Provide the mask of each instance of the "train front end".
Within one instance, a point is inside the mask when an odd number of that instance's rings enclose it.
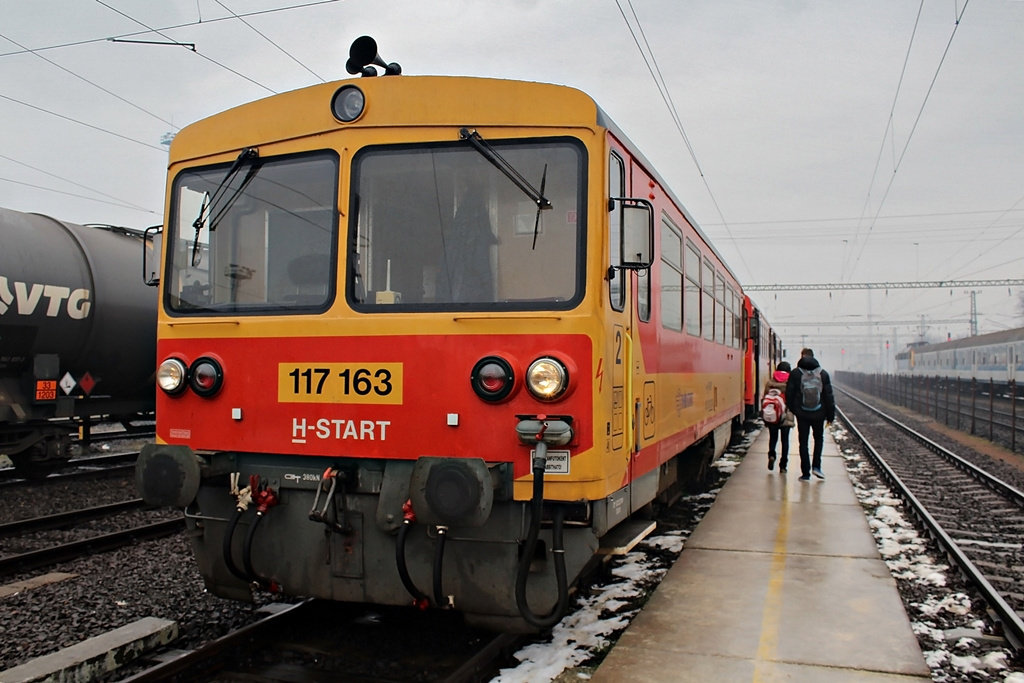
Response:
[[[627,455],[607,451],[615,401],[622,429],[622,395],[613,399],[599,295],[605,271],[586,264],[603,256],[587,235],[588,214],[608,215],[603,169],[589,170],[603,139],[593,103],[578,91],[536,84],[461,78],[370,78],[318,86],[252,103],[185,128],[172,143],[161,286],[157,443],[144,449],[137,468],[137,483],[147,501],[183,507],[200,570],[209,589],[220,596],[247,599],[254,588],[354,602],[454,607],[479,623],[500,628],[543,628],[565,603],[565,584],[594,556],[601,535],[624,514],[614,495],[627,482]]]

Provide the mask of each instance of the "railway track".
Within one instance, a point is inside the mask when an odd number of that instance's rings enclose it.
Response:
[[[6,486],[77,479],[86,479],[104,476],[115,476],[128,474],[134,471],[134,464],[139,454],[138,450],[100,455],[76,457],[72,459],[60,470],[38,479],[28,479],[24,477],[13,467],[0,467],[0,487]]]
[[[161,661],[122,680],[134,683],[153,683],[173,680],[180,683],[216,680],[276,681],[357,681],[361,683],[390,683],[429,680],[439,683],[470,683],[490,680],[526,636],[489,633],[465,627],[454,613],[409,612],[407,608],[375,608],[368,614],[365,607],[314,600],[308,600],[285,608],[188,653],[164,653]]]
[[[1016,382],[1000,384],[990,381],[959,380],[936,377],[920,377],[864,375],[856,373],[840,373],[844,384],[893,404],[903,406],[934,419],[949,427],[986,438],[990,441],[1015,452],[1020,452],[1024,445],[1024,398],[1020,397],[1021,390]]]
[[[578,615],[570,613],[563,631],[524,640],[466,628],[456,612],[432,610],[422,613],[404,607],[393,610],[379,606],[334,604],[287,623],[281,630],[242,629],[215,643],[229,630],[252,624],[253,610],[212,598],[203,591],[197,575],[192,579],[190,560],[181,535],[166,542],[141,544],[118,554],[117,577],[104,577],[109,562],[84,560],[83,579],[108,591],[95,602],[105,608],[127,598],[130,605],[145,604],[152,606],[138,614],[178,620],[184,633],[170,651],[130,665],[107,680],[175,680],[318,681],[442,681],[488,681],[500,670],[522,668],[550,656],[535,652],[538,645],[557,650],[559,659],[566,658],[566,651],[576,651],[575,661],[584,662],[586,651],[596,658],[626,625],[679,553],[684,539],[711,505],[714,495],[706,492],[684,498],[658,515],[659,536],[627,556],[611,556],[587,582],[576,589]],[[756,432],[751,432],[732,454],[709,487],[717,491]],[[26,500],[28,509],[37,509],[40,503],[36,490],[28,487],[11,491]],[[9,632],[24,638],[44,627],[52,635],[57,625],[18,627],[11,623]],[[161,607],[168,591],[179,589],[186,582],[195,595],[174,594],[175,608]],[[77,594],[74,580],[48,586],[46,592]],[[38,604],[39,596],[31,600],[21,597],[9,602],[22,614],[29,615],[29,604]],[[70,483],[43,501],[57,503],[64,489],[71,498],[82,488]],[[270,609],[279,609],[287,603],[260,593],[255,597]],[[55,604],[80,606],[81,599],[53,597]],[[605,631],[595,636],[593,619],[601,613]],[[101,484],[115,492],[124,490],[107,479]],[[144,550],[144,559],[132,560],[135,549]],[[116,609],[113,623],[123,616],[124,607]],[[172,558],[162,555],[168,547],[176,549]],[[90,489],[89,498],[96,498],[96,489]],[[104,616],[91,616],[99,624]],[[620,574],[620,563],[629,569]],[[156,566],[160,573],[147,575]],[[62,571],[77,571],[74,565]]]
[[[184,527],[184,520],[177,516],[173,519],[146,520],[147,515],[139,513],[145,507],[141,498],[0,524],[0,578],[22,573],[76,559],[83,556],[110,551],[136,542],[162,537],[180,532]],[[99,529],[81,529],[85,525],[100,519]],[[118,530],[110,531],[103,527],[120,526]],[[167,516],[158,512],[147,516],[152,517]],[[129,518],[116,521],[118,516],[126,514]],[[56,540],[48,532],[58,531]],[[9,552],[12,545],[16,552]],[[70,540],[62,536],[74,536]]]
[[[989,606],[992,618],[1001,626],[1004,636],[1018,653],[1024,646],[1024,625],[1018,613],[1024,613],[1024,493],[851,394],[837,388],[848,399],[846,409],[838,411],[841,418],[860,441],[881,472],[948,557],[977,589]]]

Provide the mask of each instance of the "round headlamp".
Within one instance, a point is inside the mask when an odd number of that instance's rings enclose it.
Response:
[[[181,393],[187,385],[187,369],[184,363],[180,360],[176,358],[168,358],[161,363],[158,369],[156,377],[157,384],[166,393],[173,396]]]
[[[564,394],[568,386],[569,379],[568,372],[564,364],[553,358],[543,357],[534,361],[529,367],[526,374],[526,384],[531,394],[536,398],[542,401],[554,401]]]
[[[194,361],[189,371],[189,384],[194,392],[200,396],[207,397],[214,395],[220,388],[223,382],[223,375],[220,365],[214,359],[207,357],[202,357]]]
[[[347,85],[342,87],[334,94],[331,104],[331,109],[334,116],[339,120],[347,123],[355,120],[363,113],[365,106],[365,97],[361,89],[353,85]]]

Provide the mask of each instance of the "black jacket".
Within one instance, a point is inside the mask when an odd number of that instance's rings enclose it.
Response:
[[[790,374],[786,388],[786,400],[787,408],[796,415],[798,419],[823,419],[828,422],[833,422],[835,418],[835,403],[833,391],[829,375],[824,369],[820,374],[822,383],[821,394],[821,407],[813,411],[804,410],[802,406],[801,393],[801,385],[802,369],[813,370],[821,366],[814,357],[802,357],[794,370]]]

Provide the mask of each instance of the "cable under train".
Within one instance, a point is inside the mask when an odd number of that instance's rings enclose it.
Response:
[[[74,224],[39,214],[0,209],[0,453],[9,457],[19,472],[32,477],[43,476],[68,461],[72,435],[101,420],[120,422],[128,426],[147,420],[151,426],[155,404],[156,336],[156,295],[140,281],[142,232],[126,228]]]
[[[137,484],[147,502],[182,507],[198,566],[208,589],[220,596],[250,600],[254,588],[336,600],[459,609],[470,623],[503,630],[541,630],[556,623],[567,606],[569,585],[595,554],[626,549],[654,528],[649,509],[703,478],[746,413],[745,367],[770,362],[771,344],[755,345],[749,334],[771,334],[766,321],[751,325],[737,278],[643,156],[590,97],[572,87],[485,78],[407,76],[378,57],[374,40],[364,36],[353,44],[348,72],[371,77],[380,65],[386,75],[316,85],[249,103],[182,128],[171,144],[159,288],[157,442],[144,448],[136,469]]]

